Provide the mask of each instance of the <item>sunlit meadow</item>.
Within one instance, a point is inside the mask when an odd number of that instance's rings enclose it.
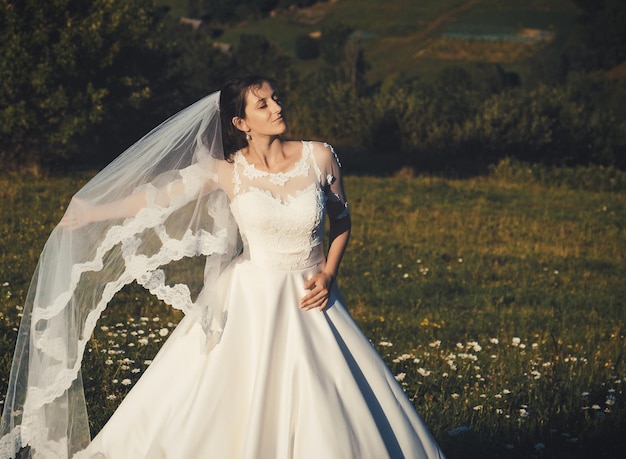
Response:
[[[450,458],[617,457],[624,451],[626,426],[623,359],[626,286],[626,197],[618,191],[593,191],[615,189],[615,173],[591,171],[549,176],[560,184],[505,165],[485,177],[459,181],[432,177],[402,178],[347,177],[346,184],[353,212],[353,237],[338,280],[353,316],[380,352]],[[77,177],[36,179],[13,176],[0,176],[0,209],[4,218],[0,227],[0,391],[4,394],[23,299],[37,258],[47,236],[60,217],[70,195],[89,177],[85,174]],[[156,351],[181,317],[133,285],[119,294],[103,316],[87,350],[83,375],[94,434],[127,392],[149,366]]]

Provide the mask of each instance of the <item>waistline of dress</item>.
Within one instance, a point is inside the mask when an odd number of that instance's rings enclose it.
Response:
[[[323,263],[325,260],[322,243],[309,249],[299,250],[294,252],[288,251],[282,251],[278,249],[272,250],[250,250],[249,247],[245,247],[242,253],[237,259],[241,261],[247,260],[260,268],[273,271],[284,271],[305,270]]]

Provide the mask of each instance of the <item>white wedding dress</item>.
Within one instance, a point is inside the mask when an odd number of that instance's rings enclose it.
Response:
[[[237,152],[233,163],[226,163],[218,181],[231,199],[230,208],[238,224],[245,249],[221,277],[219,289],[227,306],[228,316],[221,340],[210,352],[204,351],[205,337],[200,324],[191,318],[183,319],[145,372],[101,431],[77,458],[137,459],[228,458],[280,459],[285,458],[337,459],[428,458],[444,456],[385,363],[349,315],[335,285],[328,306],[324,311],[299,309],[299,301],[305,294],[304,284],[323,264],[323,230],[326,211],[339,218],[348,211],[337,177],[337,162],[331,150],[323,144],[303,142],[302,157],[291,171],[271,175],[250,165],[242,154]]]

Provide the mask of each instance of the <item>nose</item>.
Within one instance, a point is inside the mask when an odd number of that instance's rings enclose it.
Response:
[[[272,110],[276,113],[280,113],[282,110],[282,105],[279,99],[272,99]]]

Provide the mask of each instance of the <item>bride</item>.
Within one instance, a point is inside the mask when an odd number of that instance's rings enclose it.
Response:
[[[137,459],[142,458],[439,458],[444,456],[388,368],[348,314],[335,282],[350,233],[350,216],[337,157],[327,143],[283,141],[286,124],[282,106],[272,80],[248,74],[228,82],[221,91],[203,99],[166,121],[119,157],[76,194],[59,226],[53,231],[43,251],[30,288],[19,333],[0,430],[0,457]],[[90,439],[80,368],[85,347],[100,315],[114,294],[133,280],[186,314],[147,370],[94,439]],[[166,282],[175,261],[203,254],[203,290],[193,299],[188,284]],[[328,249],[323,248],[325,215],[329,217]]]

